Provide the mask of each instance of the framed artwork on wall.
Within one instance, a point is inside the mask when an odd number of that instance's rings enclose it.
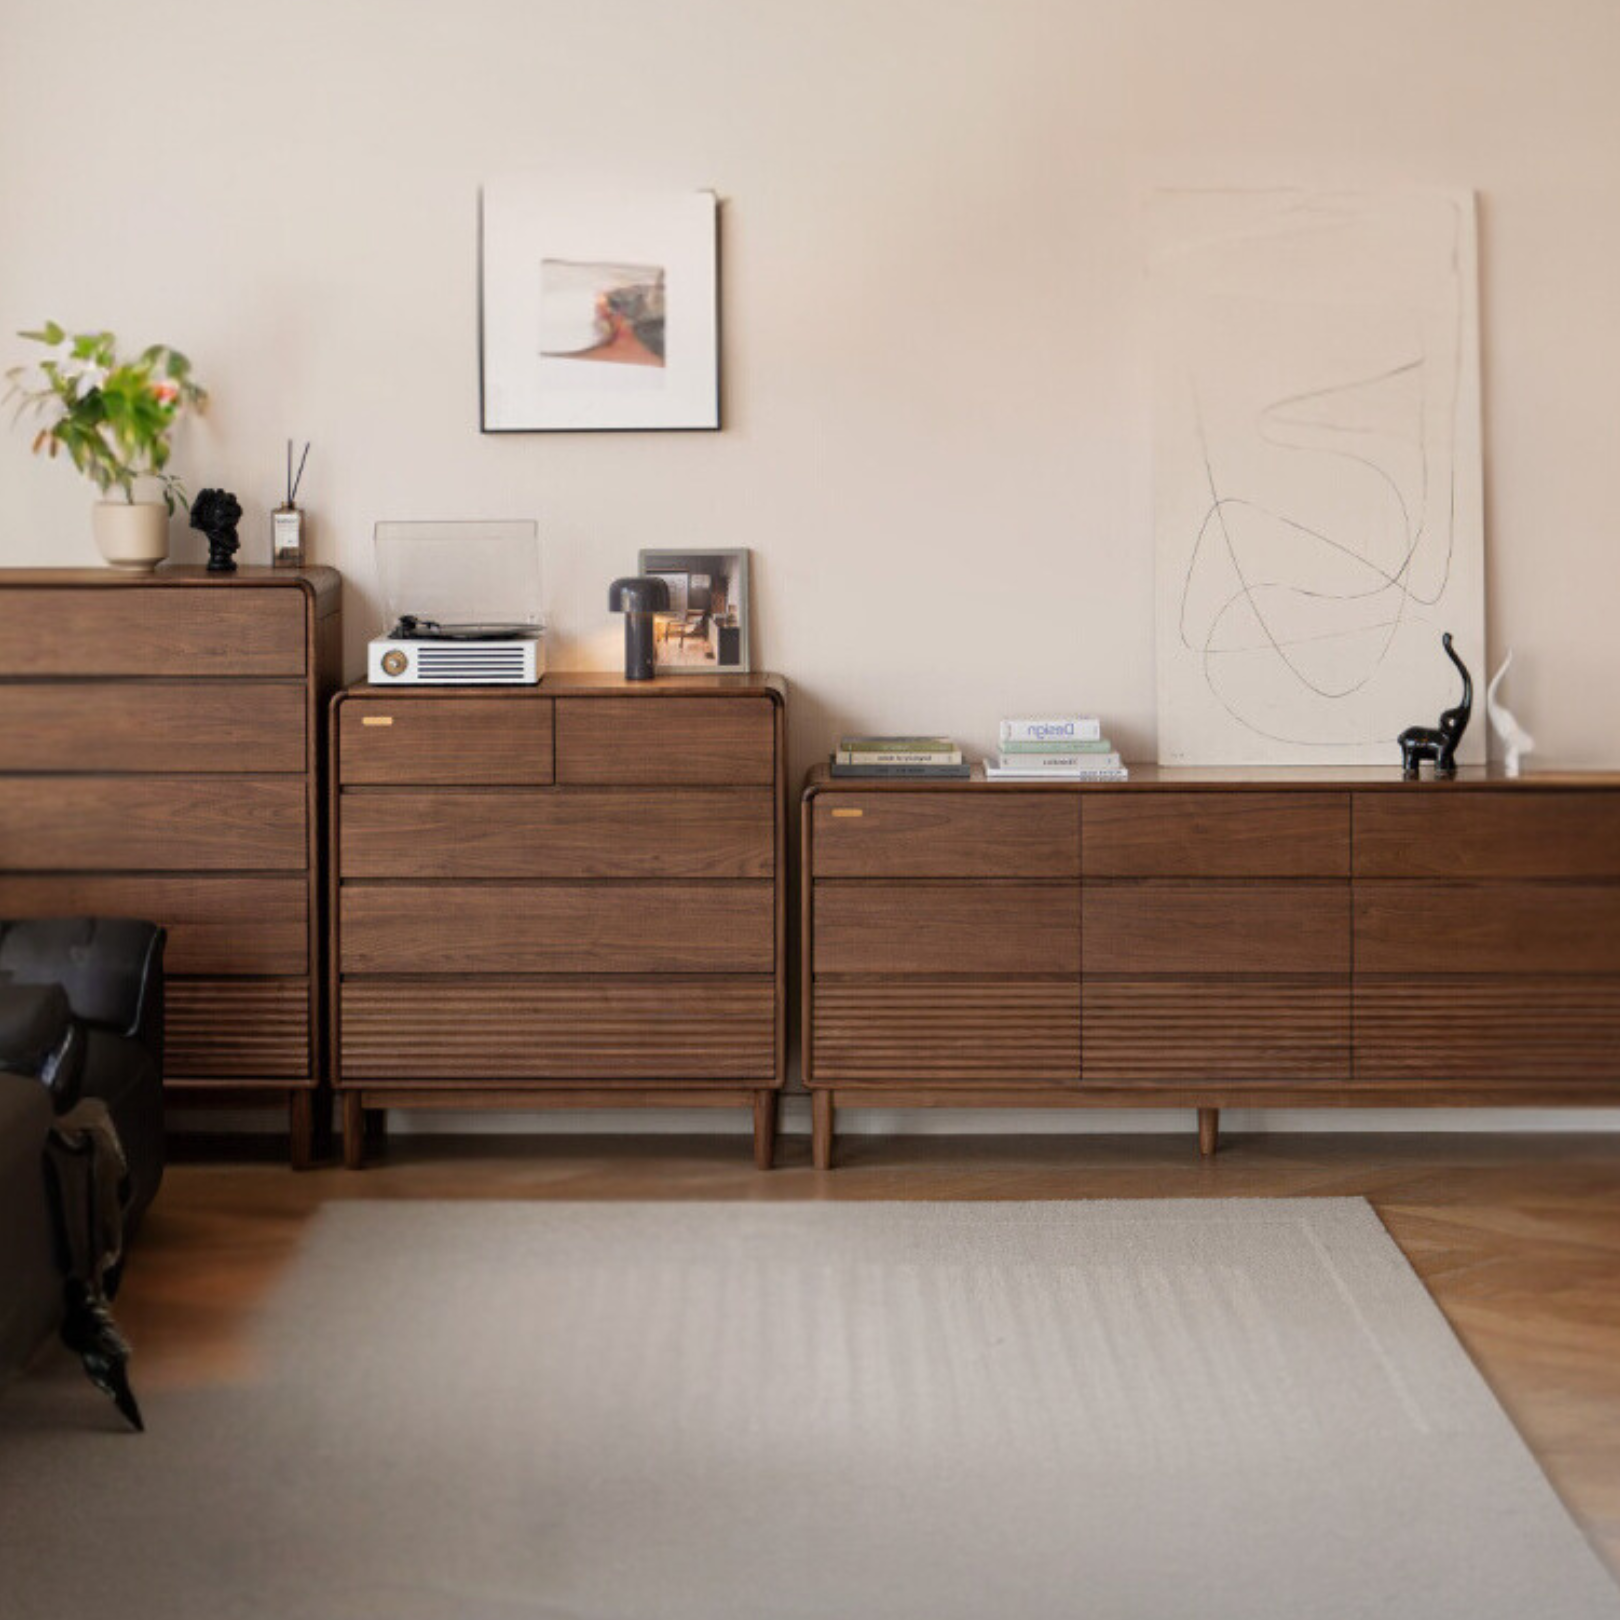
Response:
[[[481,427],[484,432],[714,430],[719,428],[717,200],[714,192],[579,194],[530,178],[514,177],[486,182],[480,198],[480,315]]]
[[[743,673],[750,671],[749,550],[745,548],[719,551],[641,550],[637,572],[663,579],[669,590],[670,610],[654,615],[654,668],[656,674]]]

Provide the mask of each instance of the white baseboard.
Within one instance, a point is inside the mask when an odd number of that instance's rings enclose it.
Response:
[[[1620,1108],[1246,1109],[1222,1110],[1222,1134],[1464,1133],[1620,1132]],[[840,1111],[837,1123],[839,1135],[1051,1135],[1192,1134],[1197,1127],[1193,1109],[865,1109]],[[395,1111],[390,1116],[390,1132],[399,1135],[745,1135],[752,1129],[748,1111],[663,1109],[550,1111],[517,1109],[511,1112]],[[284,1110],[170,1109],[170,1127],[179,1132],[284,1132]],[[786,1135],[809,1135],[809,1098],[797,1093],[783,1098],[779,1130]]]

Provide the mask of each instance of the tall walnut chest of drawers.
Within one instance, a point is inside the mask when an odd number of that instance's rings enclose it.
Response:
[[[284,1094],[289,1104],[293,1161],[306,1165],[312,1148],[313,1094],[321,1076],[323,901],[320,860],[326,703],[341,676],[341,579],[335,570],[244,568],[229,576],[173,565],[137,577],[106,570],[9,570],[0,572],[0,916],[113,915],[147,918],[168,930],[165,1084],[170,1089]]]
[[[785,684],[775,676],[678,677],[633,684],[611,676],[548,673],[539,687],[380,689],[360,684],[334,698],[332,736],[333,1079],[343,1098],[346,1162],[361,1164],[369,1110],[404,1108],[600,1107],[658,1105],[752,1108],[756,1163],[773,1162],[777,1096],[785,1074]]]
[[[1620,1103],[1620,774],[1548,773],[1510,781],[1479,769],[1448,782],[1402,782],[1397,771],[1183,771],[1137,767],[1129,784],[885,783],[831,780],[823,766],[807,782],[802,833],[806,1082],[812,1093],[815,1161],[830,1164],[836,1107],[954,1105],[1196,1106],[1204,1151],[1214,1151],[1222,1106],[1542,1105]]]

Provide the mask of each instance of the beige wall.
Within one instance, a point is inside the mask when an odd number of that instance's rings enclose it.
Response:
[[[1616,446],[1620,374],[1620,7],[1611,0],[982,0],[462,0],[456,4],[237,3],[233,0],[0,0],[0,333],[52,317],[190,351],[217,406],[181,443],[182,472],[236,489],[252,512],[247,554],[262,557],[287,434],[315,440],[305,487],[320,556],[350,576],[350,669],[373,626],[372,523],[383,517],[536,515],[547,540],[556,665],[614,663],[604,586],[646,545],[754,546],[758,655],[794,681],[796,765],[808,763],[839,729],[946,729],[987,747],[1000,713],[1074,706],[1103,713],[1132,756],[1154,751],[1151,556],[1139,205],[1159,182],[1473,185],[1481,194],[1490,628],[1493,655],[1516,644],[1515,701],[1550,762],[1620,764]],[[477,430],[475,194],[483,176],[521,168],[613,185],[715,187],[725,199],[725,433],[481,438]],[[34,463],[19,432],[0,443],[0,563],[88,562],[88,488],[62,467]]]

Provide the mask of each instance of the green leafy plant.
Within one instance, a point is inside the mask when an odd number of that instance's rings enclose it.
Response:
[[[189,503],[180,480],[165,470],[171,454],[170,438],[182,410],[206,408],[207,392],[192,380],[190,362],[180,352],[159,344],[146,348],[135,360],[121,361],[116,354],[116,338],[109,332],[70,334],[54,321],[37,330],[18,334],[53,351],[39,364],[9,369],[7,398],[19,399],[15,421],[28,414],[47,418],[34,437],[32,451],[54,457],[65,450],[75,467],[107,495],[116,488],[132,503],[136,478],[149,477],[159,482],[168,512]]]

